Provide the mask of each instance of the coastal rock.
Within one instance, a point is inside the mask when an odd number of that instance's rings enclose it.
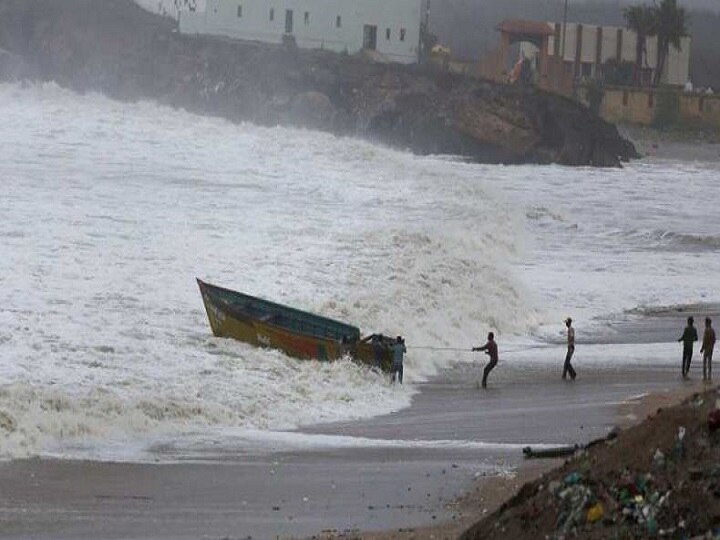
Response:
[[[296,95],[292,100],[289,110],[289,117],[291,122],[312,128],[328,130],[332,128],[334,118],[336,111],[327,95],[314,91],[310,91]]]
[[[422,154],[454,154],[470,160],[491,163],[559,163],[569,165],[616,166],[638,156],[632,144],[621,137],[615,128],[573,101],[532,88],[506,86],[436,71],[424,66],[410,66],[373,62],[362,55],[347,56],[326,51],[307,51],[284,45],[271,45],[179,34],[173,21],[145,12],[129,0],[0,0],[0,47],[8,51],[0,54],[0,80],[51,80],[78,92],[99,91],[121,100],[151,99],[198,113],[271,126],[281,124],[301,125],[334,133],[356,135]]]

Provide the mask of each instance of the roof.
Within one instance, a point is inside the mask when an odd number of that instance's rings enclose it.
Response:
[[[506,19],[499,24],[496,28],[498,30],[505,33],[531,35],[534,36],[548,36],[554,34],[554,29],[549,23],[541,21],[533,21],[517,19]]]

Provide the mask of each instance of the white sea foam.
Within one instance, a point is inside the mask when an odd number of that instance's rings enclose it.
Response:
[[[0,199],[2,251],[0,262],[0,381],[0,413],[7,436],[0,439],[0,455],[29,455],[60,444],[106,437],[129,439],[219,426],[281,429],[313,422],[357,418],[407,407],[413,387],[392,387],[382,378],[351,364],[300,363],[278,354],[211,337],[194,277],[358,324],[363,330],[405,335],[409,343],[472,344],[480,328],[521,333],[531,328],[534,316],[510,264],[521,255],[522,218],[478,176],[477,167],[433,158],[419,158],[359,141],[299,130],[260,128],[196,116],[147,103],[120,104],[97,95],[78,96],[51,85],[33,86],[1,85],[0,98],[5,106],[0,160],[7,195]],[[450,360],[427,351],[410,351],[406,365],[408,381],[422,379]]]
[[[72,448],[115,455],[175,437],[236,430],[277,431],[311,423],[367,417],[407,407],[415,390],[411,385],[463,356],[412,345],[469,349],[490,329],[499,333],[504,351],[538,345],[528,334],[557,337],[563,329],[557,322],[570,313],[578,322],[578,334],[629,308],[720,300],[716,282],[720,261],[710,242],[650,246],[640,231],[671,231],[679,238],[715,238],[719,232],[714,164],[638,163],[621,170],[480,166],[437,157],[420,158],[360,141],[302,130],[236,125],[147,103],[121,104],[97,95],[78,96],[54,86],[0,85],[4,127],[0,134],[0,174],[4,180],[0,230],[0,456],[44,454],[73,455]],[[291,360],[279,353],[211,337],[194,277],[358,324],[364,331],[405,335],[410,349],[406,364],[406,387],[392,387],[384,378],[347,362],[324,364]],[[675,361],[673,349],[627,346],[578,349],[578,361],[617,367],[628,361]],[[558,350],[534,348],[513,356],[513,362],[557,363]]]

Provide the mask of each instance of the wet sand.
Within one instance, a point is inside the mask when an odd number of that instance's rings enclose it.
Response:
[[[675,366],[633,367],[594,369],[578,367],[579,377],[573,384],[559,379],[559,366],[517,367],[506,361],[491,375],[489,391],[478,390],[476,383],[481,365],[459,365],[423,386],[412,407],[401,412],[361,422],[325,425],[303,430],[300,435],[341,435],[358,444],[287,451],[244,452],[242,448],[213,448],[192,463],[136,464],[62,461],[42,459],[20,460],[0,464],[0,536],[7,538],[255,538],[330,536],[362,530],[364,536],[381,531],[391,534],[444,523],[442,530],[452,531],[496,505],[533,471],[525,468],[510,482],[497,478],[523,464],[521,445],[529,443],[583,443],[605,434],[615,425],[620,404],[639,394],[690,391],[697,383],[681,381]],[[496,444],[484,448],[478,441]]]

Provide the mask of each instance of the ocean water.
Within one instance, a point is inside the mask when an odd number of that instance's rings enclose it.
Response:
[[[443,157],[419,157],[366,142],[303,130],[236,125],[147,103],[123,104],[95,94],[80,96],[51,85],[1,85],[0,176],[3,181],[0,228],[0,457],[89,455],[97,459],[118,459],[178,437],[198,442],[225,432],[258,442],[283,436],[269,434],[313,423],[369,417],[408,407],[419,382],[467,356],[490,329],[498,333],[504,351],[515,349],[515,362],[556,363],[557,351],[541,347],[562,337],[562,318],[572,315],[579,333],[602,335],[613,321],[660,307],[720,301],[720,222],[717,191],[718,163],[636,162],[621,170],[485,166]],[[407,337],[406,386],[392,387],[385,378],[350,363],[297,362],[282,354],[212,337],[194,277],[357,324],[363,330]],[[655,360],[672,361],[676,351],[662,343],[642,348],[626,345],[585,354],[585,361],[613,365],[631,357],[641,362],[651,349]]]

